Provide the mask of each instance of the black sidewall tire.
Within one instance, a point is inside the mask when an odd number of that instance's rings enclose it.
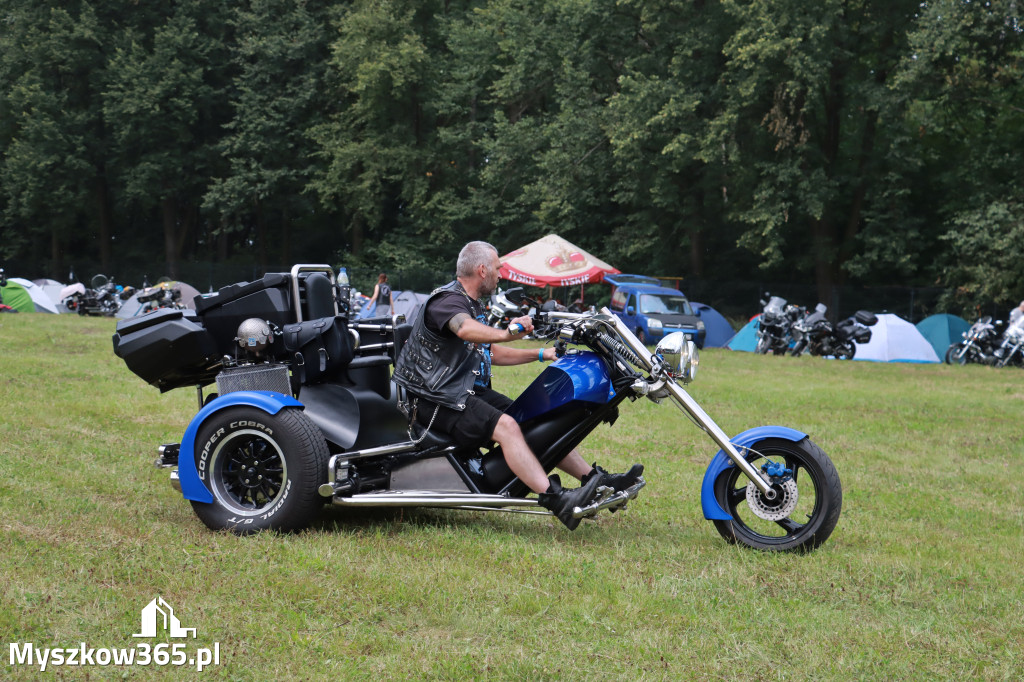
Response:
[[[240,535],[265,530],[290,531],[299,530],[309,525],[323,506],[324,498],[319,495],[318,486],[326,480],[326,471],[329,454],[323,434],[300,409],[286,408],[273,415],[253,407],[239,406],[217,411],[205,421],[197,433],[196,444],[196,465],[204,484],[214,497],[213,503],[192,502],[193,510],[206,526],[214,530],[230,530]],[[224,466],[233,448],[244,447],[254,440],[267,448],[267,452],[283,460],[284,477],[279,490],[271,502],[257,509],[247,509],[233,497],[225,484]]]
[[[959,357],[956,357],[962,349],[961,344],[952,344],[947,350],[945,357],[946,364],[954,365],[966,365],[971,359],[972,354],[970,350]]]
[[[801,460],[806,474],[810,473],[818,481],[817,504],[814,515],[797,534],[784,539],[768,540],[749,531],[742,523],[726,520],[715,520],[714,525],[722,537],[731,543],[738,543],[758,550],[775,551],[806,552],[815,549],[828,539],[838,523],[842,505],[842,489],[838,473],[829,457],[815,444],[807,438],[797,442],[777,438],[759,441],[749,446],[753,450],[774,454],[789,452],[796,454]],[[723,509],[730,511],[727,501],[728,488],[737,477],[745,478],[734,465],[721,474],[715,482],[715,497]],[[747,459],[759,459],[755,454]]]

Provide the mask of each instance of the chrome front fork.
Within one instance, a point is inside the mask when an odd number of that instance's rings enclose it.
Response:
[[[776,493],[767,480],[737,450],[732,444],[727,436],[688,393],[669,377],[665,382],[665,387],[680,410],[689,415],[702,428],[730,459],[754,484],[767,500],[775,499]],[[614,315],[606,308],[602,308],[601,313],[609,318],[609,323],[614,325],[620,337],[642,362],[646,371],[652,371],[654,364],[651,353],[643,343]]]

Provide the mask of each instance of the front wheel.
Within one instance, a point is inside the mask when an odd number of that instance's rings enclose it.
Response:
[[[838,522],[842,504],[842,490],[838,473],[830,459],[818,446],[806,438],[798,442],[774,438],[759,441],[745,451],[746,459],[771,481],[773,489],[779,494],[770,501],[734,466],[727,468],[715,482],[715,495],[719,504],[732,516],[732,520],[714,520],[715,528],[729,542],[742,544],[752,548],[771,551],[809,551],[821,545],[832,533]]]
[[[324,499],[319,495],[318,486],[326,480],[328,449],[321,432],[301,410],[285,409],[273,415],[251,407],[240,406],[225,409],[211,415],[202,425],[196,438],[197,466],[205,484],[213,496],[213,503],[192,502],[193,509],[202,522],[213,530],[227,529],[243,534],[264,530],[288,531],[301,529],[309,524],[323,505]]]
[[[952,364],[963,365],[967,363],[968,359],[968,349],[964,347],[959,343],[955,343],[950,345],[945,354],[945,364]]]

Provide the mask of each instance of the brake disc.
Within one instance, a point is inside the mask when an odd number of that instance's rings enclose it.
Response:
[[[797,484],[791,477],[786,480],[772,486],[779,495],[773,500],[766,500],[763,495],[757,488],[752,481],[748,483],[746,491],[746,501],[752,512],[759,518],[770,521],[779,521],[789,516],[797,506],[798,500],[798,491]]]

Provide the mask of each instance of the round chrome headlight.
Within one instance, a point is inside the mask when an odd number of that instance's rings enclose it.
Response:
[[[656,347],[655,354],[665,362],[672,377],[684,383],[690,383],[695,377],[699,361],[698,351],[694,342],[686,338],[685,334],[681,332],[674,332],[664,337]]]

